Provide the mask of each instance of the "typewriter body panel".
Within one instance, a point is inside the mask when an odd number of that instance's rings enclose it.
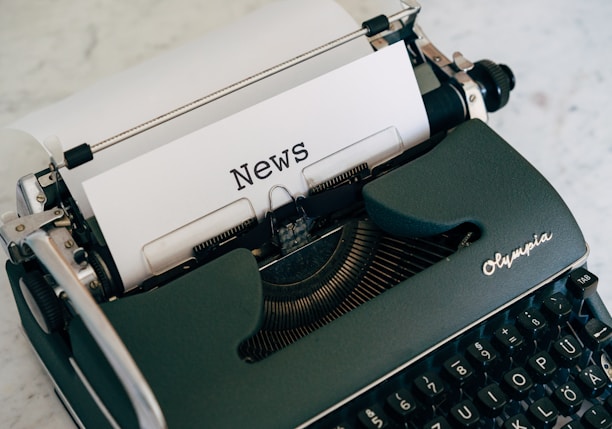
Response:
[[[571,272],[585,265],[588,248],[571,212],[548,182],[481,119],[504,104],[513,83],[505,68],[495,68],[504,89],[482,70],[475,72],[461,55],[445,64],[414,24],[415,12],[389,28],[374,19],[368,24],[385,27],[382,37],[370,41],[379,50],[388,44],[405,43],[416,73],[429,117],[430,138],[375,170],[343,175],[295,204],[288,204],[253,225],[242,226],[193,249],[193,258],[130,289],[122,287],[117,270],[93,219],[84,219],[59,174],[52,168],[20,181],[22,189],[29,183],[47,194],[45,206],[35,211],[27,190],[20,204],[27,236],[20,242],[5,227],[17,225],[19,220],[7,221],[2,235],[11,260],[6,267],[26,334],[57,387],[58,394],[79,425],[86,427],[316,427],[367,426],[362,410],[374,428],[383,423],[370,403],[404,385],[412,367],[500,314],[545,290],[558,289]],[[70,250],[69,259],[88,271],[75,281],[87,285],[99,311],[93,320],[81,312],[78,298],[64,290],[63,279],[72,275],[51,260],[64,252],[46,244],[74,240],[77,252]],[[280,234],[310,221],[312,212],[322,213],[309,241],[283,253]],[[91,325],[97,320],[112,327],[129,357],[118,363]],[[585,300],[585,310],[605,323],[612,324],[596,293]],[[374,244],[362,254],[354,250],[364,245],[360,234],[372,234]],[[334,270],[360,273],[334,276],[328,282],[319,273]],[[284,325],[273,317],[285,311],[295,311]],[[480,110],[468,103],[475,88],[481,103]],[[313,312],[299,310],[305,300],[315,301]],[[317,282],[291,277],[311,265],[305,276]],[[129,368],[123,373],[122,362],[135,364],[136,378]],[[344,278],[348,291],[332,285]],[[396,241],[403,250],[388,256]],[[35,298],[35,289],[53,291]],[[366,283],[382,277],[372,289]],[[435,253],[430,261],[424,253]]]

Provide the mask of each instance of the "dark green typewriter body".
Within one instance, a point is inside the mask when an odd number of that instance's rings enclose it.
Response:
[[[156,289],[100,304],[153,390],[169,427],[260,428],[316,427],[331,428],[559,427],[569,422],[575,427],[611,427],[612,402],[608,361],[612,323],[595,290],[597,278],[584,269],[588,247],[572,215],[550,184],[506,142],[480,121],[472,120],[456,128],[427,153],[369,182],[361,191],[363,205],[356,227],[345,224],[333,241],[320,247],[343,262],[321,263],[348,271],[344,275],[311,273],[321,287],[311,282],[290,293],[291,284],[274,284],[275,273],[266,274],[249,250],[234,249]],[[65,401],[85,427],[112,427],[99,406],[101,402],[120,427],[137,427],[136,415],[121,384],[78,316],[70,320],[65,332],[43,333],[25,304],[19,282],[28,267],[9,263],[7,267],[25,331]],[[284,321],[274,316],[293,309],[305,316]],[[335,308],[319,308],[326,298],[332,300]],[[374,250],[358,250],[372,240]],[[343,280],[350,286],[338,291]]]

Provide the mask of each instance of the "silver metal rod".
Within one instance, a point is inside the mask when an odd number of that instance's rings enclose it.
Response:
[[[92,145],[91,148],[92,153],[98,152],[180,116],[250,85],[296,65],[355,39],[366,35],[368,31],[366,28],[362,28],[297,56],[244,79],[207,95],[159,116],[109,138]],[[401,20],[418,13],[420,7],[414,6],[396,13],[388,17],[390,23]]]
[[[64,258],[57,245],[45,231],[37,230],[26,237],[24,241],[32,250],[56,281],[64,290],[74,308],[109,362],[123,386],[131,401],[138,420],[139,426],[144,428],[163,429],[167,427],[163,413],[154,394],[128,350],[113,327],[91,295],[81,283],[68,262]]]

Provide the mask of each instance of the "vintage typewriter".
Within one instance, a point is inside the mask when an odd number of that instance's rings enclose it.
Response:
[[[485,123],[488,114],[506,105],[515,80],[509,67],[485,60],[473,63],[457,53],[450,59],[436,49],[416,23],[420,7],[408,1],[399,13],[366,20],[362,27],[179,107],[100,142],[62,146],[62,137],[45,141],[52,155],[49,169],[24,176],[17,184],[17,214],[4,216],[0,232],[9,260],[6,267],[25,332],[76,424],[81,427],[382,428],[527,427],[612,428],[611,362],[612,320],[596,292],[597,277],[585,268],[588,247],[571,213],[549,183]],[[178,142],[179,162],[160,170],[153,155],[127,157],[117,166],[81,179],[77,174],[119,148],[135,144],[207,107],[216,113],[224,100],[286,73],[322,58],[333,59],[356,39],[371,52],[349,64],[327,71],[297,85],[315,100],[314,113],[283,100],[284,114],[328,134],[330,125],[313,124],[311,115],[327,108],[335,116],[336,87],[354,84],[382,88],[389,68],[416,88],[415,93],[371,94],[389,102],[403,98],[417,113],[399,112],[385,127],[377,123],[373,132],[338,143],[294,140],[279,149],[258,138],[260,130],[284,134],[273,117],[249,122],[254,140],[232,145],[231,127],[221,126],[223,139],[207,142],[199,133],[224,121],[220,118],[193,127],[187,137],[161,133],[155,153]],[[368,98],[349,102],[375,121],[382,104]],[[199,203],[209,208],[174,227],[171,221]],[[197,178],[183,184],[191,194],[182,199],[183,186],[163,187],[185,172]],[[222,160],[225,153],[241,154],[249,147],[254,156],[231,165]],[[343,112],[348,118],[342,135],[369,123]],[[169,222],[153,239],[129,236]],[[219,163],[234,190],[223,192],[223,178],[210,174]],[[190,143],[206,156],[193,172]],[[323,2],[293,2],[293,8],[336,7]],[[244,122],[250,107],[227,115]],[[294,93],[290,83],[270,100]],[[176,144],[161,159],[178,153]],[[129,177],[119,189],[112,182]],[[88,182],[85,192],[73,183]],[[111,204],[101,204],[111,191]],[[268,106],[268,98],[253,105]]]

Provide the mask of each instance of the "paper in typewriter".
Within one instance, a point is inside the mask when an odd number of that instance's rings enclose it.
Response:
[[[410,61],[402,43],[397,43],[203,128],[84,182],[85,191],[127,288],[163,269],[158,260],[165,251],[188,258],[192,247],[255,215],[260,219],[272,208],[291,200],[285,191],[273,192],[270,202],[270,190],[279,184],[295,197],[307,194],[309,188],[303,173],[319,162],[359,141],[390,128],[398,133],[381,133],[392,140],[398,135],[406,147],[427,139],[429,131],[427,117]]]
[[[237,21],[127,70],[99,81],[94,85],[55,104],[32,113],[10,126],[25,132],[41,143],[53,136],[57,137],[64,151],[85,142],[92,145],[287,60],[355,30],[359,26],[344,9],[331,0],[286,0],[272,3]],[[72,170],[62,169],[62,175],[85,218],[93,213],[81,185],[87,179],[173,140],[370,53],[371,48],[365,39],[359,39],[255,84],[97,154],[93,161]],[[131,180],[143,180],[135,177]]]

